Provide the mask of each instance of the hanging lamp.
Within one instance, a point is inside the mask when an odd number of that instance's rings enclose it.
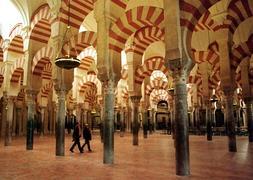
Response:
[[[67,69],[71,69],[79,66],[80,64],[80,60],[77,58],[77,52],[74,46],[74,49],[76,57],[70,54],[71,50],[70,40],[66,40],[67,37],[72,37],[70,22],[70,1],[72,0],[69,0],[68,3],[68,24],[62,40],[61,47],[58,52],[55,61],[56,66],[60,67],[61,68]],[[67,54],[62,56],[60,56],[63,48],[64,44],[67,44]],[[69,35],[71,36],[66,36]]]

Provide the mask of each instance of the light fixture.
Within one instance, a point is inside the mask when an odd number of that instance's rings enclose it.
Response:
[[[75,48],[74,47],[75,52],[76,56],[70,54],[71,50],[70,40],[66,40],[66,38],[72,37],[71,29],[70,24],[70,1],[72,0],[69,0],[68,3],[68,24],[62,40],[61,47],[59,50],[59,51],[55,60],[55,63],[58,67],[66,69],[71,69],[79,66],[80,64],[80,60],[76,57],[77,56],[77,52]],[[62,56],[60,56],[64,45],[66,42],[67,44],[67,54]]]

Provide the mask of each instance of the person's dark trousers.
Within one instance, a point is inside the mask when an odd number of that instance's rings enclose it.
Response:
[[[78,148],[81,154],[83,151],[80,144],[80,140],[78,139],[79,140],[75,140],[75,141],[72,146],[71,145],[70,151],[73,152],[73,150],[77,143],[78,147]]]
[[[86,144],[87,144],[89,152],[90,151],[91,151],[90,145],[90,141],[89,140],[85,140],[85,142],[82,146],[82,150]]]

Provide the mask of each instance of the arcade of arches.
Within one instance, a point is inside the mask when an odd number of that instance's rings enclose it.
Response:
[[[102,133],[104,150],[103,163],[112,165],[114,161],[114,131],[132,132],[133,140],[133,145],[138,145],[138,133],[140,126],[147,138],[148,131],[165,130],[172,133],[175,142],[176,170],[177,175],[190,175],[189,134],[207,134],[207,140],[211,141],[214,134],[228,135],[228,151],[237,152],[236,139],[237,135],[248,135],[249,142],[253,142],[253,6],[253,0],[91,0],[38,0],[34,1],[22,0],[12,0],[23,21],[13,25],[7,37],[0,36],[0,92],[1,102],[0,132],[6,146],[11,145],[13,136],[25,136],[27,140],[26,146],[27,150],[33,150],[33,134],[56,134],[56,156],[64,156],[65,146],[65,127],[70,128],[71,123],[74,119],[82,124],[87,123],[94,129],[101,127]],[[58,52],[65,56],[68,48],[71,53],[76,53],[81,62],[79,67],[68,70],[57,67],[54,62]],[[69,22],[71,30],[71,35],[63,37]]]

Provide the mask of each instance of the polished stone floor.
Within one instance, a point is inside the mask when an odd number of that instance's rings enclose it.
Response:
[[[89,153],[86,148],[84,154],[79,153],[76,146],[74,154],[68,151],[71,144],[71,136],[66,134],[65,143],[66,149],[64,157],[55,157],[55,140],[54,136],[35,137],[34,142],[34,150],[30,151],[25,151],[25,137],[13,138],[11,146],[5,147],[2,139],[0,142],[0,180],[16,179],[29,180],[35,179],[38,180],[59,180],[75,179],[94,180],[148,180],[193,179],[204,180],[202,179],[236,180],[240,179],[247,180],[253,180],[253,144],[249,144],[246,137],[237,137],[238,153],[229,153],[227,150],[227,137],[215,136],[212,142],[207,142],[205,136],[190,136],[190,154],[191,176],[187,177],[180,177],[175,175],[175,152],[171,136],[157,132],[149,136],[148,139],[143,139],[142,133],[139,136],[139,146],[132,146],[132,136],[128,133],[122,137],[117,133],[115,133],[115,163],[112,165],[104,165],[102,160],[103,158],[103,147],[98,135],[93,135],[93,139],[91,143],[93,152]]]

